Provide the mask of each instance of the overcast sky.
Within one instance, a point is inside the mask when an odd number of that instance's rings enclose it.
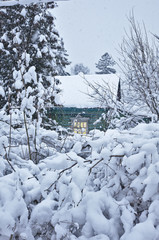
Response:
[[[72,65],[82,62],[82,63],[90,68],[92,73],[96,70],[95,65],[103,53],[108,52],[116,60],[118,56],[117,51],[119,45],[122,41],[122,37],[124,36],[124,29],[128,29],[128,22],[127,17],[133,9],[135,17],[140,23],[144,22],[148,31],[159,35],[159,0],[69,0],[71,1],[58,2],[58,8],[56,8],[54,15],[57,17],[56,26],[61,36],[64,39],[65,47],[68,52],[69,56],[69,60],[72,61]]]

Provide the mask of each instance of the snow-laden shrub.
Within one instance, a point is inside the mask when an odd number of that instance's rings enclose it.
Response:
[[[0,232],[0,239],[10,239],[12,235],[16,239],[30,239],[30,240],[34,239],[29,225],[28,216],[28,208],[24,199],[24,196],[20,186],[21,184],[20,179],[18,175],[18,172],[1,177],[0,180]]]
[[[62,240],[100,240],[130,240],[134,239],[143,240],[159,240],[159,195],[158,191],[159,183],[159,124],[155,123],[149,124],[141,124],[130,130],[119,131],[119,130],[109,130],[105,133],[98,131],[92,132],[90,136],[70,136],[59,141],[58,136],[53,132],[41,131],[41,140],[48,134],[50,145],[46,141],[39,140],[41,145],[50,148],[50,153],[45,155],[36,166],[33,162],[20,157],[18,148],[10,151],[11,162],[16,172],[9,173],[12,171],[6,160],[5,167],[11,170],[7,175],[1,175],[0,180],[0,212],[4,218],[0,220],[0,239],[9,239],[13,235],[13,239]],[[45,152],[43,146],[40,151]]]

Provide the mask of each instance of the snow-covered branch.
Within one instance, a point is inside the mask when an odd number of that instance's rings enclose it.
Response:
[[[52,2],[52,0],[0,0],[0,6],[13,6],[19,4],[24,5],[28,4],[26,5],[33,3],[38,3],[45,2],[43,3]],[[54,0],[54,2],[63,1],[70,1],[68,0]]]

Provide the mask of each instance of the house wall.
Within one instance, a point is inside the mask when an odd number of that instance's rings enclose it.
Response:
[[[106,112],[107,110],[103,108],[86,108],[64,107],[53,107],[55,108],[50,108],[47,113],[48,117],[52,119],[57,121],[58,124],[66,128],[68,128],[73,129],[71,128],[72,120],[70,119],[75,118],[79,115],[82,117],[89,118],[88,123],[88,131],[95,129],[105,130],[105,122],[100,122],[95,125],[94,126],[94,122],[98,120],[101,116],[101,114]]]

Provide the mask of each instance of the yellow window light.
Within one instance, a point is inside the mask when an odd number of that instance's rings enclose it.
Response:
[[[83,128],[84,126],[86,129],[87,125],[87,122],[84,122],[83,124]]]

